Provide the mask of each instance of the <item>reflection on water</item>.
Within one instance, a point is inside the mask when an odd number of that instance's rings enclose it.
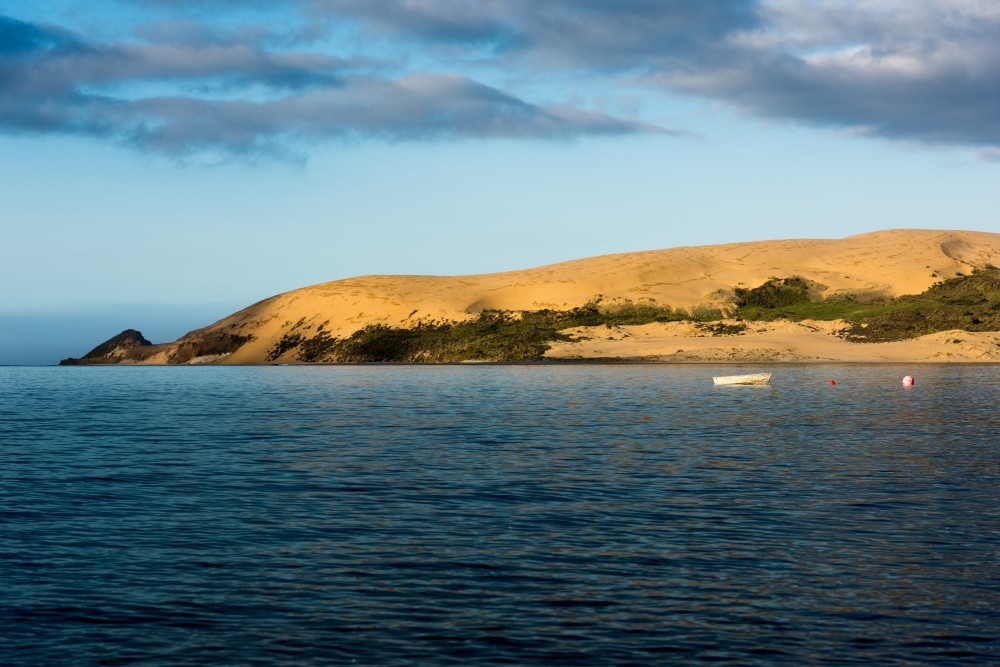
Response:
[[[0,368],[0,619],[2,664],[325,664],[355,660],[363,664],[553,663],[558,664],[692,663],[710,659],[746,664],[997,664],[1000,597],[998,467],[1000,368],[989,366],[778,366],[769,388],[714,387],[710,375],[745,372],[739,366],[583,366],[152,368]],[[898,380],[915,374],[917,386],[903,389]]]

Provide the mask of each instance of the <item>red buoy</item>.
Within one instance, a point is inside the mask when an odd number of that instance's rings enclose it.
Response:
[[[905,386],[913,386],[914,384],[914,379],[912,376],[908,375],[902,379],[902,384]]]

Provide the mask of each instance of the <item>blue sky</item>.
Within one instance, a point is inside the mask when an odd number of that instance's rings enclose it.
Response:
[[[11,1],[0,10],[0,288],[0,363],[49,363],[81,353],[128,326],[159,343],[273,294],[322,281],[370,273],[455,274],[500,271],[613,252],[788,237],[837,237],[891,227],[1000,230],[1000,5],[976,0],[790,0],[691,2],[676,0],[293,0],[281,3],[223,0]]]

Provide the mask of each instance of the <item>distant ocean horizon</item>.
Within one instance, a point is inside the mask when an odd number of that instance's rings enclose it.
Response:
[[[302,665],[620,664],[996,664],[1000,656],[1000,371],[995,364],[727,364],[522,364],[96,367],[0,366],[0,664]],[[710,376],[771,369],[770,386],[714,387]]]

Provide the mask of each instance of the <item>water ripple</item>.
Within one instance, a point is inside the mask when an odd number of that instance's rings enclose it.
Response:
[[[712,387],[708,377],[726,370],[701,366],[321,367],[203,368],[0,368],[0,619],[2,664],[414,664],[691,664],[708,660],[739,664],[996,664],[1000,653],[1000,519],[996,366],[908,367],[921,383],[903,390],[898,366],[784,366],[765,390]]]

